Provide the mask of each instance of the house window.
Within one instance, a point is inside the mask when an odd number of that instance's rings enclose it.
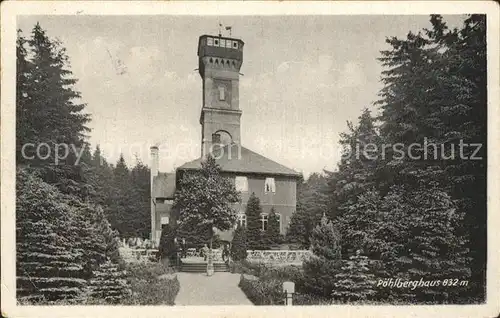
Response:
[[[219,92],[219,100],[225,100],[225,88],[223,86],[219,86],[218,88]]]
[[[247,177],[241,176],[237,176],[235,179],[235,186],[237,191],[244,192],[248,192],[248,182]]]
[[[274,178],[266,178],[265,183],[265,193],[276,193],[275,182]]]
[[[245,228],[246,228],[247,224],[246,219],[246,214],[243,212],[239,212],[237,216],[237,222],[236,226],[241,226]]]
[[[162,229],[163,229],[163,227],[167,224],[169,224],[169,217],[167,216],[162,216],[160,221]]]
[[[268,226],[268,214],[263,214],[265,213],[261,214],[261,218],[262,230],[265,231],[267,230]]]

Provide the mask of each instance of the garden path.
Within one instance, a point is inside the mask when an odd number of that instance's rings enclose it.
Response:
[[[174,303],[181,306],[192,305],[253,305],[243,292],[238,286],[240,274],[234,274],[226,272],[215,272],[213,276],[208,276],[204,273],[192,273],[178,272],[177,276],[180,283],[180,290]]]

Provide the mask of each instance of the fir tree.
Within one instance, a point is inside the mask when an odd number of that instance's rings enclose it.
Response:
[[[256,250],[265,249],[263,242],[262,227],[261,219],[262,209],[260,205],[260,201],[258,197],[253,192],[248,199],[245,214],[246,214],[247,222],[246,234],[247,238],[248,249],[252,250]]]
[[[332,298],[347,301],[355,301],[371,299],[376,293],[375,289],[376,279],[370,268],[369,260],[367,256],[360,255],[360,251],[358,250],[357,254],[350,257],[349,261],[344,261],[342,266],[339,271],[335,276],[334,290],[332,292]]]
[[[333,223],[324,216],[321,221],[321,224],[316,226],[311,237],[311,248],[314,255],[309,260],[304,261],[303,266],[305,278],[305,288],[310,292],[326,298],[329,298],[334,288],[335,281],[334,277],[337,272],[340,265],[341,252],[340,241],[340,236],[337,229],[334,227]]]
[[[82,224],[73,218],[77,213],[67,198],[54,187],[44,182],[24,169],[17,169],[16,195],[16,214],[17,294],[19,298],[44,299],[49,301],[79,297],[86,285],[84,270],[85,264],[77,230]]]
[[[266,232],[265,230],[265,235],[266,245],[270,247],[273,246],[277,245],[282,243],[282,238],[280,232],[280,222],[278,216],[275,211],[274,207],[272,207],[270,212],[268,216],[268,226]]]
[[[246,259],[247,255],[247,250],[248,248],[247,243],[246,230],[243,226],[239,225],[238,225],[234,233],[234,236],[231,245],[231,257],[233,261],[240,261]]]
[[[89,282],[88,291],[88,296],[92,299],[100,301],[103,300],[110,304],[119,304],[124,299],[130,295],[130,285],[127,279],[126,272],[119,269],[117,265],[108,259],[108,260],[99,265],[97,269],[93,271],[92,276]]]
[[[65,50],[58,41],[49,39],[44,31],[38,23],[33,29],[31,38],[27,41],[19,35],[18,44],[18,98],[16,107],[19,117],[17,123],[18,138],[17,142],[18,148],[31,143],[37,146],[43,142],[50,147],[50,155],[45,159],[33,155],[34,149],[25,148],[25,153],[17,153],[17,163],[39,167],[43,171],[41,175],[44,181],[55,185],[65,193],[81,194],[81,186],[86,184],[82,177],[81,165],[77,165],[78,151],[83,148],[86,135],[89,130],[86,125],[90,119],[89,115],[83,113],[86,104],[79,103],[80,93],[72,89],[76,81],[72,76]],[[68,146],[68,156],[64,159],[54,157],[57,149],[61,154],[65,151],[60,144]],[[87,192],[83,189],[83,196]]]

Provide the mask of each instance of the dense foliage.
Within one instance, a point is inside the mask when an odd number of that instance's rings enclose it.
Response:
[[[174,227],[169,224],[165,224],[162,230],[159,245],[158,254],[159,258],[163,260],[168,260],[171,264],[175,263],[177,251],[177,247],[175,241],[176,232]]]
[[[396,301],[457,303],[484,300],[486,243],[486,117],[487,113],[486,84],[486,20],[484,15],[469,15],[461,27],[450,30],[439,15],[432,15],[430,19],[431,27],[415,33],[410,31],[404,39],[392,37],[387,38],[388,49],[381,52],[383,89],[377,102],[379,115],[374,117],[368,109],[363,110],[357,123],[348,123],[348,131],[341,135],[340,143],[345,149],[337,170],[323,174],[320,183],[315,175],[298,187],[298,203],[286,239],[307,248],[311,245],[317,256],[304,265],[305,273],[311,277],[311,287],[336,284],[342,289],[342,294],[328,297],[370,298],[368,285],[362,295],[347,283],[363,276],[366,282],[370,280],[362,266],[345,264],[361,250],[368,259],[382,265],[372,274],[380,278],[396,277],[405,280],[417,280],[421,278],[435,280],[451,277],[466,284],[453,289],[442,286],[425,287],[412,290],[404,289],[379,290],[375,297]],[[320,223],[319,213],[327,215],[335,225],[341,237],[340,250],[343,265],[339,267],[323,266],[320,260],[331,245],[325,242],[323,249],[315,248],[309,240],[313,227]],[[311,292],[324,296],[330,287],[322,291],[319,287]],[[339,281],[342,275],[344,283]]]
[[[17,40],[16,123],[16,162],[18,166],[16,188],[16,227],[17,293],[19,302],[40,303],[59,302],[63,299],[76,304],[83,304],[92,298],[89,285],[97,282],[99,276],[112,274],[113,268],[121,268],[115,273],[121,273],[122,261],[118,252],[118,236],[146,236],[149,232],[149,169],[139,162],[130,172],[121,157],[116,168],[107,163],[98,146],[92,155],[87,139],[89,115],[85,113],[85,103],[81,102],[80,93],[73,88],[77,81],[72,75],[69,65],[69,59],[60,42],[49,38],[38,23],[27,40],[19,30]],[[109,280],[104,288],[110,291],[109,295],[99,294],[103,303],[116,301],[118,296],[115,291],[123,287],[123,282]]]
[[[306,289],[310,292],[325,297],[329,297],[334,289],[335,281],[335,275],[340,265],[341,254],[340,237],[338,231],[334,226],[332,222],[328,220],[324,215],[321,220],[321,224],[317,225],[312,234],[311,239],[311,246],[314,256],[308,260],[304,261],[303,267],[306,279],[305,284]]]
[[[202,169],[197,171],[187,172],[180,178],[178,187],[174,195],[174,203],[173,208],[178,214],[178,232],[181,238],[185,238],[188,244],[193,244],[194,240],[198,240],[201,238],[206,238],[202,243],[207,244],[214,236],[213,228],[220,231],[225,231],[233,228],[236,220],[236,212],[234,209],[233,204],[240,201],[240,196],[233,183],[227,178],[221,175],[221,170],[215,159],[210,155],[202,163]]]

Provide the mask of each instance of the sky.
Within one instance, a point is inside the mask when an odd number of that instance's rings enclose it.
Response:
[[[202,105],[202,84],[198,71],[197,45],[199,36],[205,34],[218,34],[218,25],[232,26],[232,37],[239,38],[245,42],[240,82],[241,136],[243,146],[304,174],[335,169],[340,156],[339,135],[347,130],[347,121],[356,121],[365,106],[376,113],[377,109],[372,103],[378,99],[377,94],[382,87],[380,80],[383,68],[378,60],[381,50],[390,49],[384,40],[391,36],[403,37],[410,31],[417,32],[423,28],[430,28],[429,17],[404,15],[392,16],[356,15],[304,16],[179,16],[167,15],[143,16],[70,16],[59,15],[55,16],[22,16],[18,18],[18,26],[26,37],[38,21],[49,37],[59,39],[67,50],[73,74],[78,81],[74,88],[82,93],[82,99],[87,105],[85,112],[91,115],[89,142],[94,147],[99,143],[108,162],[114,163],[122,152],[130,167],[135,163],[136,157],[149,166],[149,147],[157,144],[160,148],[160,171],[169,172],[186,162],[200,157],[201,129],[199,118]],[[459,27],[465,17],[444,15],[444,19],[450,27]]]

